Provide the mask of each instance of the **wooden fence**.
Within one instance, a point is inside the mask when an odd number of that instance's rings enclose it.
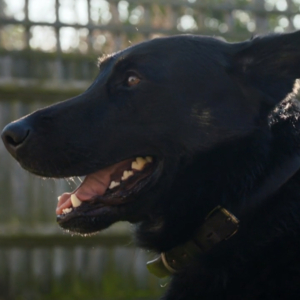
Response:
[[[0,130],[9,122],[48,104],[68,98],[81,92],[88,87],[97,73],[96,60],[97,56],[119,50],[143,40],[168,35],[184,33],[206,34],[221,36],[231,41],[246,39],[257,33],[290,31],[300,28],[300,2],[291,0],[185,0],[109,0],[0,0]],[[82,239],[63,235],[55,221],[56,198],[63,192],[74,188],[74,183],[70,180],[44,180],[27,173],[10,156],[0,142],[0,299],[96,299],[142,299],[162,293],[158,281],[148,275],[144,265],[146,258],[145,253],[118,246],[129,244],[125,225],[119,224],[115,228],[91,239]]]

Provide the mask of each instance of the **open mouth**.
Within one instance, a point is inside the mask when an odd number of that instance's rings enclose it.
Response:
[[[152,156],[139,157],[128,159],[107,167],[91,174],[87,175],[83,181],[77,189],[71,193],[65,193],[58,197],[58,203],[56,211],[58,223],[64,228],[63,224],[71,219],[81,216],[93,217],[98,215],[101,208],[108,207],[117,206],[128,203],[136,199],[137,194],[150,182],[151,182],[158,165]]]

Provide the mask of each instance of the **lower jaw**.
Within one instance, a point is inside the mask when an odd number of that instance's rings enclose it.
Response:
[[[94,216],[83,215],[79,213],[75,213],[71,218],[62,218],[59,216],[57,216],[57,221],[60,227],[74,234],[93,234],[105,229],[117,221],[113,216],[114,213],[111,212],[109,208],[104,208],[101,214],[102,215]]]
[[[84,235],[96,233],[107,228],[113,224],[119,221],[127,221],[131,223],[135,223],[139,222],[143,220],[143,213],[141,208],[144,198],[140,199],[137,199],[133,202],[120,205],[112,206],[104,206],[91,210],[87,210],[83,211],[77,210],[72,213],[72,215],[57,215],[57,224],[68,232],[75,234]],[[87,204],[82,204],[87,207]]]

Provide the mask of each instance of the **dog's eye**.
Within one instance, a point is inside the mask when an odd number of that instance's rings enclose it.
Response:
[[[128,86],[132,86],[136,85],[140,82],[140,78],[139,78],[135,75],[131,75],[127,78],[127,82]]]

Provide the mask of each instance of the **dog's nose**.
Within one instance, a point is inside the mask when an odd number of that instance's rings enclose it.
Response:
[[[14,156],[15,156],[17,148],[24,144],[29,135],[30,131],[29,127],[24,120],[20,120],[9,124],[4,128],[2,132],[1,137],[8,151]]]

